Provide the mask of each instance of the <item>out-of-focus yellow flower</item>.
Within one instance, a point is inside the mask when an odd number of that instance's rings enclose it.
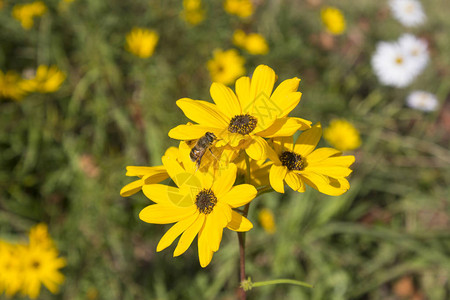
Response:
[[[8,297],[14,296],[20,289],[22,284],[21,278],[20,267],[20,260],[21,258],[16,255],[16,250],[19,246],[0,240],[0,295],[3,291]]]
[[[46,248],[49,248],[54,247],[53,241],[50,236],[48,231],[48,227],[47,225],[43,223],[39,223],[31,228],[29,233],[29,237],[30,245],[33,247],[38,246]]]
[[[220,49],[216,49],[213,53],[213,58],[207,62],[207,67],[210,73],[212,81],[222,83],[228,85],[233,83],[239,77],[245,74],[245,59],[239,55],[239,53],[234,49],[223,51]]]
[[[263,55],[269,53],[269,48],[267,43],[265,39],[262,35],[255,33],[251,33],[247,35],[244,31],[240,30],[235,30],[233,37],[233,42],[235,45],[244,49],[248,52],[253,55]]]
[[[0,69],[0,97],[5,98],[10,98],[19,101],[25,96],[26,92],[24,89],[24,80],[14,71],[8,71],[4,74]]]
[[[34,24],[33,18],[36,16],[42,16],[47,10],[46,5],[41,1],[34,1],[36,2],[25,4],[17,4],[13,7],[12,12],[12,16],[16,19],[21,22],[22,27],[27,30],[31,29]]]
[[[159,39],[159,35],[155,31],[143,28],[134,27],[131,32],[127,34],[126,39],[127,44],[126,49],[131,53],[141,58],[147,58],[152,56]]]
[[[200,23],[204,20],[205,16],[205,11],[202,7],[201,2],[200,0],[183,0],[183,10],[181,13],[181,17],[188,23],[192,25],[196,25]]]
[[[65,73],[60,70],[55,66],[50,66],[40,65],[36,71],[35,77],[31,79],[24,81],[24,89],[30,92],[49,93],[57,91],[66,77]]]
[[[338,9],[334,7],[326,7],[321,10],[321,15],[322,21],[326,28],[329,32],[335,35],[339,35],[343,33],[345,31],[346,27],[346,22],[344,17],[341,11]]]
[[[335,119],[330,122],[330,126],[324,130],[324,137],[332,146],[341,151],[347,151],[357,149],[361,144],[361,140],[359,132],[352,124],[347,121],[343,119]]]
[[[275,233],[276,229],[276,225],[274,220],[274,216],[271,210],[265,208],[261,210],[260,211],[258,215],[258,219],[262,227],[267,233],[271,234]]]
[[[241,18],[246,18],[250,17],[253,13],[253,5],[251,1],[252,0],[225,0],[224,4],[224,8],[227,13],[239,16]]]

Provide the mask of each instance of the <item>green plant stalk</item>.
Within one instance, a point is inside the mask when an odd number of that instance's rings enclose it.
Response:
[[[263,281],[252,283],[252,288],[254,287],[258,287],[271,285],[280,284],[289,284],[301,286],[311,288],[313,288],[313,285],[300,281],[289,279],[277,279],[275,280]]]

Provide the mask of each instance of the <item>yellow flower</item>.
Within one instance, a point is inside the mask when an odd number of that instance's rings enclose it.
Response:
[[[12,12],[12,16],[16,19],[21,22],[22,27],[27,30],[31,29],[34,23],[33,18],[36,16],[41,16],[47,11],[47,7],[45,5],[42,1],[34,1],[36,2],[25,4],[17,4],[13,6]]]
[[[127,171],[126,176],[137,177],[141,178],[128,184],[121,189],[120,194],[123,197],[127,197],[132,195],[140,191],[144,185],[158,183],[170,177],[166,170],[164,166],[159,166],[149,167],[141,166],[127,166],[126,169]],[[178,149],[174,147],[171,147],[165,151],[165,156],[178,157]]]
[[[346,27],[346,22],[344,17],[341,11],[338,9],[334,7],[326,7],[321,10],[321,15],[322,21],[327,30],[331,33],[335,35],[339,35],[343,33],[345,31]]]
[[[207,67],[210,73],[210,75],[213,81],[216,82],[222,83],[226,85],[232,84],[238,77],[245,74],[245,59],[238,54],[237,50],[233,49],[223,51],[220,49],[216,49],[213,53],[213,58],[207,62]]]
[[[274,220],[274,216],[271,210],[264,208],[263,210],[262,208],[258,214],[258,219],[260,223],[263,228],[267,233],[271,234],[275,233],[276,229],[275,221]]]
[[[255,160],[265,159],[270,148],[265,139],[280,136],[290,136],[298,130],[304,130],[310,127],[311,122],[300,118],[286,117],[294,109],[300,101],[301,93],[297,91],[300,81],[297,77],[283,81],[273,92],[273,88],[276,80],[276,73],[269,67],[261,64],[256,69],[251,79],[245,76],[240,78],[236,81],[236,95],[231,89],[220,83],[215,82],[211,85],[210,93],[215,104],[204,101],[185,98],[178,100],[177,104],[187,117],[198,124],[192,125],[180,125],[168,132],[171,138],[182,140],[191,140],[200,138],[207,132],[213,132],[218,140],[215,146],[220,147],[228,145],[236,151],[244,149],[251,158]]]
[[[357,129],[349,122],[343,119],[337,119],[331,121],[329,127],[324,130],[324,138],[334,147],[341,151],[347,151],[357,149],[361,144],[361,140],[360,135]]]
[[[155,31],[143,28],[134,27],[131,32],[127,34],[126,39],[127,44],[126,49],[131,53],[141,58],[147,58],[152,56],[159,39],[159,35]]]
[[[50,248],[54,247],[54,243],[49,234],[47,225],[43,223],[39,223],[31,228],[29,234],[30,247],[35,247],[39,246],[45,248]]]
[[[4,74],[0,69],[0,97],[5,98],[10,98],[19,101],[25,96],[26,92],[24,89],[24,80],[16,72],[12,71],[8,71]]]
[[[58,271],[66,265],[65,259],[58,257],[58,252],[54,247],[49,248],[44,245],[30,245],[28,246],[20,247],[19,250],[18,256],[20,256],[22,261],[22,293],[28,295],[30,298],[35,299],[39,296],[40,292],[41,284],[43,284],[54,294],[58,292],[60,286],[64,280],[64,276]]]
[[[224,4],[224,8],[227,13],[239,16],[241,18],[246,18],[250,17],[253,13],[253,5],[251,0],[225,0]]]
[[[57,91],[62,83],[66,77],[65,73],[60,70],[55,66],[51,66],[49,67],[44,65],[40,65],[36,71],[35,77],[31,79],[24,81],[24,89],[30,92],[49,93]]]
[[[22,285],[22,277],[20,265],[21,261],[21,257],[17,256],[17,249],[19,246],[0,240],[0,295],[4,290],[6,296],[10,297],[16,294],[20,289]]]
[[[251,33],[247,35],[244,31],[240,30],[235,30],[233,37],[233,42],[235,45],[244,49],[248,52],[253,55],[263,55],[269,53],[269,48],[267,43],[263,36],[259,34],[255,33]]]
[[[200,23],[204,20],[205,16],[205,12],[201,5],[201,1],[199,0],[183,0],[183,10],[181,14],[181,17],[188,23],[192,25],[196,25]]]
[[[256,196],[257,192],[253,186],[246,184],[233,186],[236,178],[236,168],[235,164],[230,164],[214,177],[209,173],[197,172],[191,168],[193,164],[188,155],[183,155],[183,167],[175,158],[166,156],[162,158],[163,164],[172,179],[175,183],[176,187],[159,184],[152,184],[143,186],[142,190],[149,199],[156,203],[145,208],[139,214],[140,219],[146,222],[156,224],[163,224],[176,223],[163,236],[157,246],[157,252],[161,251],[171,245],[176,238],[181,235],[173,255],[178,256],[184,253],[189,247],[198,233],[198,254],[201,267],[206,267],[210,262],[214,252],[218,251],[222,237],[224,227],[232,230],[241,232],[250,230],[253,226],[250,221],[232,209],[247,204]]]
[[[346,178],[352,171],[349,167],[355,160],[354,156],[342,156],[341,152],[332,148],[321,148],[314,150],[318,143],[322,134],[322,130],[320,122],[308,130],[302,133],[294,144],[292,137],[278,138],[273,138],[273,143],[276,154],[276,156],[271,157],[274,163],[271,168],[269,176],[270,183],[274,190],[280,193],[284,193],[284,180],[294,191],[305,192],[305,183],[317,190],[328,195],[340,195],[346,192],[350,187]]]

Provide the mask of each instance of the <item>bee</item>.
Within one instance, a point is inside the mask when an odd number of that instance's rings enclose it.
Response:
[[[204,136],[200,137],[192,148],[190,154],[190,159],[197,164],[197,168],[199,168],[201,161],[202,158],[208,149],[212,153],[212,152],[210,148],[214,143],[217,138],[212,132],[206,132]]]

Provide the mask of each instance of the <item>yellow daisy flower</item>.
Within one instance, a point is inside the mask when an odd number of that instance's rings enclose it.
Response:
[[[181,14],[181,17],[188,23],[192,25],[196,25],[200,23],[204,20],[205,16],[205,11],[202,7],[201,2],[200,0],[183,0],[183,10]]]
[[[253,186],[246,184],[233,186],[236,178],[236,168],[235,164],[229,164],[227,169],[223,169],[215,178],[209,173],[190,171],[191,167],[186,169],[173,157],[163,156],[162,161],[171,178],[175,182],[176,187],[157,184],[145,185],[142,189],[145,195],[156,204],[148,206],[141,211],[139,215],[140,219],[148,223],[159,224],[176,223],[163,236],[157,246],[157,252],[161,251],[171,245],[176,238],[181,235],[173,256],[178,256],[184,253],[189,247],[198,233],[198,254],[201,267],[206,267],[212,259],[213,253],[218,251],[222,236],[225,227],[232,230],[241,232],[250,230],[253,226],[250,221],[232,209],[247,204],[256,196],[257,192]],[[183,166],[193,165],[188,155],[183,158]]]
[[[330,126],[324,130],[324,139],[328,141],[331,145],[341,151],[348,151],[353,150],[359,148],[361,144],[361,140],[359,132],[351,123],[343,119],[335,119],[330,122]]]
[[[42,1],[36,1],[32,3],[22,4],[15,4],[12,10],[12,15],[16,20],[20,21],[23,28],[27,30],[31,29],[34,24],[33,18],[36,16],[41,16],[47,11],[47,7],[45,5]]]
[[[311,122],[300,118],[286,117],[294,109],[300,101],[301,93],[297,91],[300,80],[296,77],[284,81],[272,92],[276,79],[275,73],[269,66],[261,65],[256,68],[251,80],[247,77],[241,77],[236,82],[236,95],[231,89],[220,83],[215,82],[211,85],[210,93],[215,104],[204,101],[185,98],[178,100],[177,104],[187,117],[198,124],[190,125],[180,125],[168,132],[171,138],[182,140],[191,140],[200,138],[207,132],[213,132],[218,140],[216,147],[228,145],[237,151],[244,149],[253,160],[261,160],[265,159],[270,148],[264,138],[269,138],[283,136],[290,136],[298,130],[304,130],[310,127]]]
[[[276,226],[273,213],[270,209],[264,208],[259,211],[258,215],[258,219],[262,227],[267,233],[271,234],[275,233],[276,229]]]
[[[24,81],[24,89],[30,92],[51,93],[57,91],[66,77],[65,73],[59,70],[57,66],[51,66],[39,65],[34,78]]]
[[[322,133],[320,122],[308,130],[302,133],[294,144],[292,137],[274,138],[273,143],[276,156],[271,157],[274,163],[271,167],[269,177],[270,183],[274,190],[280,193],[284,193],[284,182],[286,182],[294,191],[305,192],[305,183],[317,190],[328,195],[340,195],[346,192],[350,187],[349,183],[346,178],[352,171],[349,167],[355,160],[355,156],[342,156],[341,152],[332,148],[321,148],[314,150],[320,140]]]
[[[0,97],[5,98],[10,98],[19,101],[26,95],[26,91],[24,89],[24,80],[14,71],[8,71],[4,74],[0,69]]]
[[[152,56],[159,39],[159,35],[155,31],[143,28],[134,27],[131,32],[127,34],[126,39],[126,49],[131,53],[141,58],[147,58]]]
[[[344,17],[341,11],[338,9],[334,7],[326,7],[321,10],[321,15],[322,21],[327,30],[331,33],[335,35],[339,35],[343,33],[345,31],[346,27],[346,22]]]
[[[8,297],[14,296],[20,289],[22,285],[22,277],[20,265],[21,263],[21,258],[17,254],[17,249],[19,246],[0,240],[0,295],[3,291]]]
[[[267,43],[265,39],[262,35],[255,33],[251,33],[247,35],[243,30],[238,29],[234,32],[233,37],[233,42],[236,46],[240,47],[248,52],[253,55],[264,55],[269,52],[269,48]]]
[[[159,183],[170,177],[164,166],[159,166],[148,167],[142,166],[126,166],[126,176],[135,177],[135,176],[141,178],[128,184],[121,189],[120,194],[123,197],[127,197],[132,195],[140,191],[144,185],[149,184]],[[165,151],[165,156],[168,156],[178,158],[178,149],[175,147],[171,147]]]
[[[60,286],[64,280],[64,275],[58,271],[66,265],[66,259],[58,257],[58,252],[54,247],[49,248],[41,245],[30,245],[28,246],[20,247],[18,255],[21,257],[22,263],[22,293],[29,296],[30,298],[35,299],[39,296],[40,292],[41,284],[44,284],[48,289],[48,290],[54,294],[58,292]]]
[[[223,51],[220,49],[216,49],[213,53],[213,58],[207,62],[207,67],[210,73],[210,75],[213,81],[216,82],[222,83],[226,85],[232,84],[238,77],[245,74],[245,59],[239,55],[239,53],[234,49]]]
[[[250,17],[253,13],[253,5],[251,0],[225,0],[224,3],[224,8],[226,12],[230,14],[239,16],[241,18],[246,18]]]

